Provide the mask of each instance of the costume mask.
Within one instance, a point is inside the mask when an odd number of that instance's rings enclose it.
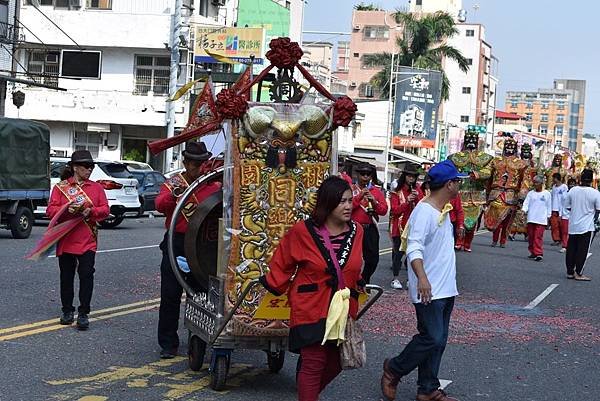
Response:
[[[531,145],[527,144],[523,144],[521,147],[521,159],[525,160],[529,160],[532,159],[532,152]]]
[[[505,140],[505,141],[503,149],[503,155],[508,157],[509,156],[514,156],[517,152],[517,144],[515,140],[510,138],[509,138]]]
[[[558,154],[556,154],[553,159],[552,163],[552,167],[561,167],[562,163],[562,155]]]
[[[479,140],[478,133],[471,131],[467,131],[464,136],[463,149],[466,150],[473,151],[471,150],[476,150],[478,147]]]

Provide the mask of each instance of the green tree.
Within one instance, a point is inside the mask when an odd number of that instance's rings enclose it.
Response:
[[[372,3],[366,3],[362,2],[354,6],[354,10],[359,11],[381,11],[380,7]]]
[[[399,11],[394,14],[396,22],[403,26],[403,34],[396,41],[397,50],[394,63],[398,65],[441,71],[443,80],[441,95],[443,100],[448,100],[450,83],[443,69],[443,62],[445,58],[453,60],[457,63],[461,71],[468,72],[469,66],[467,60],[458,49],[447,44],[447,40],[458,33],[454,20],[448,13],[438,12],[419,17],[415,14]],[[392,53],[385,52],[381,53],[364,55],[363,62],[366,66],[383,68],[369,81],[373,86],[381,91],[381,98],[388,98]]]
[[[126,160],[145,162],[146,161],[144,155],[137,149],[133,148],[126,153],[124,154],[123,159]]]

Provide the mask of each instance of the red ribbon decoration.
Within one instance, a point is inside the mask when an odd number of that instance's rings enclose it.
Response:
[[[270,49],[266,54],[267,59],[275,66],[278,68],[293,68],[298,63],[304,53],[297,42],[291,42],[290,38],[285,37],[281,37],[272,40],[269,44]]]
[[[240,119],[248,109],[248,103],[242,93],[238,93],[235,89],[223,89],[217,96],[216,103],[220,116],[225,119]]]
[[[347,127],[353,119],[357,111],[357,107],[355,103],[347,96],[338,97],[333,105],[333,123],[334,127],[342,126]]]

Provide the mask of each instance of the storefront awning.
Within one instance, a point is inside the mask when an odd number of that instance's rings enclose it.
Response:
[[[433,161],[419,156],[411,153],[401,151],[394,149],[389,149],[389,154],[392,156],[397,158],[397,160],[390,160],[390,163],[404,163],[408,162],[420,165],[427,164],[433,164]]]

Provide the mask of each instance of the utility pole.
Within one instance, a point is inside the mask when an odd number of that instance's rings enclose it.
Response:
[[[169,42],[171,55],[170,62],[169,97],[172,98],[177,90],[179,63],[179,49],[182,19],[182,0],[174,0],[174,11],[172,15],[172,19]],[[175,102],[169,100],[166,104],[167,139],[174,136],[175,122]],[[173,148],[168,148],[165,152],[164,170],[165,172],[173,170]]]
[[[392,125],[392,94],[394,71],[394,65],[395,55],[393,52],[392,55],[390,69],[390,73],[388,95],[388,106],[387,127],[386,144],[385,142],[384,155],[385,164],[384,171],[384,184],[388,184],[389,162],[389,149],[391,141],[393,128]]]

